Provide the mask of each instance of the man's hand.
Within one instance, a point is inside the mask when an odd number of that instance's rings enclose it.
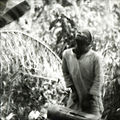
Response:
[[[82,109],[86,111],[90,110],[92,106],[92,104],[94,100],[94,99],[93,95],[89,94],[88,94],[83,98],[82,103]]]
[[[73,84],[71,87],[72,93],[72,98],[74,102],[78,101],[78,96],[75,88]]]

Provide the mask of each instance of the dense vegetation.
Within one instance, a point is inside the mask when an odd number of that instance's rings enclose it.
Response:
[[[38,119],[44,119],[46,116],[46,109],[49,103],[55,103],[64,105],[67,98],[64,98],[68,93],[64,87],[64,84],[61,69],[61,55],[64,49],[74,46],[74,42],[73,41],[76,30],[89,29],[93,36],[93,49],[100,52],[104,59],[104,68],[105,78],[104,87],[106,88],[108,84],[113,78],[114,66],[120,63],[120,30],[119,26],[120,16],[120,2],[117,0],[111,1],[113,0],[75,0],[77,1],[69,0],[27,0],[31,7],[30,11],[27,12],[24,16],[1,29],[0,36],[1,41],[0,42],[0,74],[1,88],[0,93],[1,99],[1,103],[0,107],[2,111],[0,116],[2,120],[7,119],[11,119],[13,115],[15,119],[26,119],[30,119],[30,115],[34,113],[41,117]],[[21,1],[17,0],[8,0],[6,7],[3,12],[7,11],[9,9]],[[23,31],[22,33],[15,30]],[[27,33],[29,35],[23,34],[23,33]],[[103,94],[104,97],[104,91]]]

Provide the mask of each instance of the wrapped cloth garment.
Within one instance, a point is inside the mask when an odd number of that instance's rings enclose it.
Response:
[[[99,55],[94,51],[90,49],[89,51],[81,56],[80,59],[77,59],[76,56],[73,51],[73,48],[72,48],[65,50],[63,53],[62,64],[62,68],[65,81],[68,88],[72,86],[76,87],[75,88],[75,91],[72,92],[68,101],[67,107],[80,111],[84,109],[83,103],[85,104],[89,102],[91,102],[91,110],[89,110],[89,112],[93,111],[94,114],[98,114],[102,112],[103,110],[103,108],[101,96],[103,81],[103,73],[101,59],[100,55]],[[92,98],[90,101],[88,98],[89,95],[93,97]]]

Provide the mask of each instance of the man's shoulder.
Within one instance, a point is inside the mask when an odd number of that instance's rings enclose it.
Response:
[[[96,59],[102,59],[102,54],[100,52],[96,51],[95,51],[91,49],[90,52],[91,55]]]
[[[64,50],[63,53],[63,57],[72,53],[72,48],[71,48]]]
[[[93,55],[98,56],[99,53],[98,52],[93,50],[94,49],[90,49],[90,53]]]

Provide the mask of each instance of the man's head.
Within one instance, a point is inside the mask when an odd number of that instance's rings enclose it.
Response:
[[[76,39],[75,37],[76,45],[77,49],[82,52],[86,51],[86,48],[87,50],[90,45],[92,40],[92,38],[91,33],[87,30],[85,30],[81,32],[77,32]]]

